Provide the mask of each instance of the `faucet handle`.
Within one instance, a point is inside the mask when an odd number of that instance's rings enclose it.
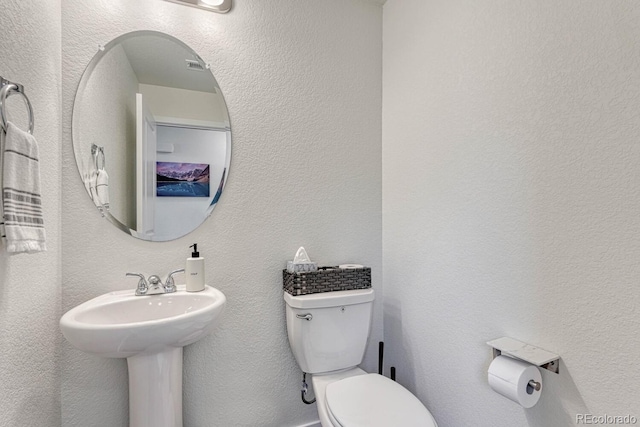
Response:
[[[134,276],[139,277],[138,285],[136,291],[136,295],[144,295],[147,293],[148,289],[148,285],[146,280],[143,274],[137,273],[131,273],[127,272],[125,276]]]
[[[173,275],[178,273],[182,273],[185,271],[183,267],[182,269],[178,269],[173,271],[169,273],[166,280],[165,285],[166,292],[175,292],[176,290],[175,284],[174,282]]]

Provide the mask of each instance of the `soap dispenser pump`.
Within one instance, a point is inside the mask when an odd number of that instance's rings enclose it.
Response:
[[[197,243],[190,246],[193,250],[191,257],[187,258],[185,267],[186,283],[186,290],[189,292],[196,292],[204,290],[205,284],[204,258],[201,257],[197,249]]]

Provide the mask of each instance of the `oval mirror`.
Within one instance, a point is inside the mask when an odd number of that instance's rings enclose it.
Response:
[[[82,76],[74,102],[72,122],[72,140],[79,173],[89,196],[102,215],[119,228],[137,238],[152,241],[167,241],[183,236],[195,229],[210,215],[221,194],[229,171],[231,152],[231,134],[229,116],[222,93],[209,67],[192,49],[176,38],[155,31],[137,31],[125,34],[111,41],[95,55]]]

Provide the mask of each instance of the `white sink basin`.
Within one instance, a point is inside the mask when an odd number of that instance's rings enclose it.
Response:
[[[226,303],[226,296],[220,291],[207,285],[203,291],[190,293],[183,286],[177,286],[177,292],[150,296],[135,296],[135,290],[112,292],[94,298],[70,310],[61,317],[60,324],[63,335],[77,349],[105,357],[126,358],[129,372],[129,403],[130,427],[182,427],[182,348],[200,339],[212,331]]]
[[[135,296],[135,290],[111,292],[92,299],[68,311],[60,320],[61,330],[66,339],[77,349],[106,357],[126,358],[141,353],[155,353],[169,347],[183,347],[200,339],[211,331],[215,326],[215,320],[223,311],[226,301],[224,294],[218,290],[207,285],[202,292],[186,292],[185,286],[179,286],[176,293],[147,296]]]

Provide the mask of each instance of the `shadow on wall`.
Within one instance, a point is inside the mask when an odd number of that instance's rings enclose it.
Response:
[[[5,249],[0,242],[0,313],[4,312],[3,308],[4,302],[7,299],[3,296],[7,293],[5,288],[9,278],[10,274],[7,260],[9,256],[5,250]]]
[[[404,345],[401,309],[401,303],[397,300],[385,296],[384,303],[384,329],[385,345],[384,374],[389,377],[390,366],[397,366],[397,379],[404,387],[413,392],[416,390],[415,375],[416,369],[413,356],[408,348]],[[392,353],[393,357],[386,357]]]
[[[570,374],[569,370],[561,358],[559,375],[543,370],[542,369],[543,381],[546,386],[537,405],[525,412],[529,427],[567,426],[576,425],[576,418],[578,414],[584,414],[589,413],[585,403]]]
[[[533,408],[527,409],[521,408],[526,418],[526,427],[555,427],[576,425],[576,418],[578,414],[587,414],[589,411],[577,387],[572,378],[568,367],[560,360],[560,375],[541,369],[545,389],[539,401]],[[416,375],[428,375],[429,366],[420,367],[420,363],[424,360],[425,356],[416,355],[412,350],[410,342],[405,338],[407,332],[403,329],[401,301],[386,296],[384,306],[385,366],[385,375],[389,375],[389,367],[393,365],[398,367],[398,381],[415,394],[417,388]],[[483,362],[476,361],[478,366],[484,365],[485,371],[479,374],[477,378],[485,383],[480,385],[486,389],[486,393],[493,393],[487,384],[487,370],[491,361],[490,350],[482,345],[482,354]],[[508,408],[518,410],[515,403],[501,400],[505,407],[486,408],[488,412],[497,411],[504,411]],[[439,408],[446,414],[447,410],[451,410],[451,406],[447,404],[447,408]],[[441,425],[447,426],[446,419],[440,419]],[[461,391],[454,390],[449,396]],[[430,402],[423,402],[428,408]],[[427,391],[427,400],[431,391]]]

